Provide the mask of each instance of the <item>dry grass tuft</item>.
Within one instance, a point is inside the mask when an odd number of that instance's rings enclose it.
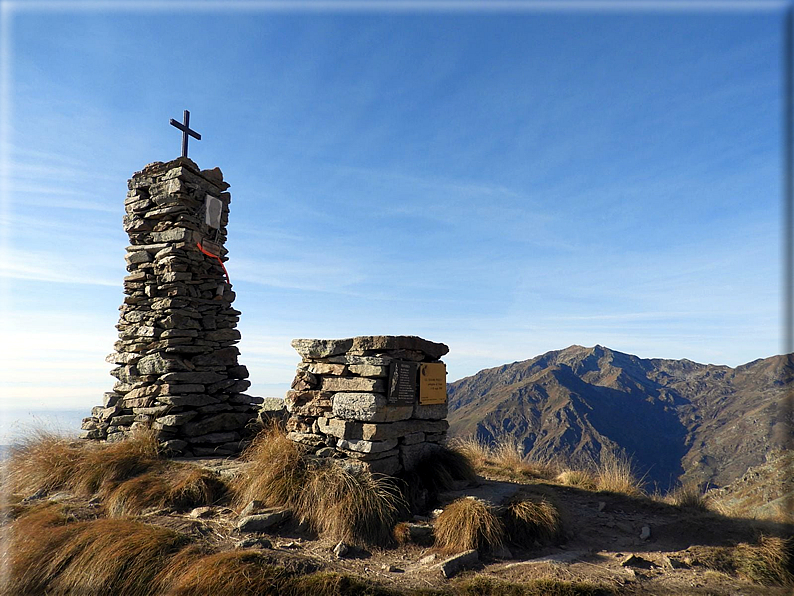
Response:
[[[454,488],[457,482],[461,481],[470,482],[475,482],[477,478],[476,470],[464,452],[457,449],[439,445],[417,462],[414,469],[424,487],[433,495]]]
[[[360,579],[336,573],[314,573],[303,575],[292,572],[282,567],[273,566],[265,554],[249,551],[230,551],[207,555],[196,549],[188,548],[174,558],[173,562],[157,579],[158,594],[165,596],[204,596],[208,595],[231,596],[396,596],[400,593],[380,587]]]
[[[272,566],[266,555],[251,551],[209,552],[206,546],[186,545],[188,538],[170,530],[122,519],[102,519],[78,522],[70,521],[55,504],[33,507],[9,526],[7,534],[6,573],[0,592],[3,596],[28,596],[77,594],[81,596],[102,596],[109,594],[124,596],[145,596],[153,594],[169,596],[203,596],[210,594],[229,596],[340,596],[347,595],[396,596],[396,593],[352,577],[328,573],[303,575],[298,571]]]
[[[577,487],[586,490],[595,491],[597,488],[596,480],[591,473],[585,470],[567,469],[561,472],[556,476],[555,480],[559,483],[564,485]]]
[[[259,433],[241,456],[250,463],[244,474],[238,477],[233,483],[234,501],[239,510],[253,500],[260,500],[268,506],[286,506],[294,509],[297,504],[297,496],[305,484],[308,473],[308,461],[304,453],[296,443],[287,438],[285,434],[271,427]]]
[[[463,438],[456,438],[451,441],[452,448],[461,453],[477,468],[482,467],[491,456],[491,450],[487,444],[473,436]]]
[[[488,459],[493,461],[497,466],[513,469],[519,469],[524,463],[523,449],[516,437],[504,436],[491,447],[491,454]]]
[[[102,443],[73,440],[37,430],[21,445],[13,449],[8,465],[9,483],[12,493],[31,494],[41,491],[65,490],[85,496],[99,494],[106,503],[108,513],[114,516],[135,515],[149,507],[172,507],[178,509],[211,504],[225,493],[225,485],[211,473],[192,466],[178,464],[161,458],[156,435],[151,430],[139,430],[126,440],[114,443]]]
[[[112,443],[90,443],[85,447],[80,469],[71,483],[76,492],[84,494],[96,493],[107,484],[117,483],[143,473],[158,466],[160,462],[158,440],[153,431],[141,429],[125,440]]]
[[[457,582],[453,587],[453,595],[458,596],[610,596],[615,594],[610,588],[583,582],[571,582],[552,579],[537,579],[524,583],[518,583],[503,581],[481,576],[477,576],[472,579],[468,579]]]
[[[679,487],[664,497],[663,501],[669,504],[682,508],[690,509],[704,512],[710,510],[706,497],[700,490],[696,484],[689,483]]]
[[[83,446],[80,442],[43,430],[35,430],[19,444],[12,447],[7,464],[9,489],[16,493],[32,494],[40,490],[51,491],[67,486],[82,463]]]
[[[241,508],[254,499],[273,507],[287,507],[297,519],[308,522],[314,529],[335,539],[358,544],[389,544],[392,540],[392,530],[398,511],[404,504],[397,488],[388,478],[374,475],[366,471],[353,473],[344,469],[329,459],[318,460],[307,457],[297,445],[275,428],[259,434],[244,455],[252,464],[233,486],[237,508]]]
[[[52,505],[36,508],[14,521],[8,530],[7,559],[9,566],[5,584],[0,592],[5,595],[76,594],[88,596],[110,594],[122,594],[133,596],[151,594],[151,580],[166,564],[171,555],[186,543],[185,537],[166,529],[148,526],[127,520],[107,519],[72,523]]]
[[[106,485],[106,494],[105,503],[107,513],[112,516],[136,515],[148,508],[171,508],[179,511],[200,506],[213,504],[225,494],[226,486],[217,476],[208,471],[193,466],[167,462],[160,467],[116,485]]]
[[[161,589],[160,593],[164,596],[205,596],[211,594],[237,596],[275,595],[287,593],[282,589],[291,576],[286,570],[272,566],[262,554],[250,551],[229,551],[199,557],[199,553],[193,552],[184,557],[180,557],[157,579]]]
[[[455,450],[465,455],[474,466],[476,471],[488,477],[519,482],[535,479],[552,479],[556,473],[556,468],[549,461],[533,460],[524,455],[520,444],[514,437],[506,436],[501,438],[491,446],[476,438],[455,439],[452,443]]]
[[[99,443],[78,441],[44,431],[34,431],[30,437],[13,448],[8,462],[9,486],[13,492],[30,494],[41,490],[50,491],[58,489],[66,489],[78,494],[89,495],[95,493],[108,483],[117,483],[142,473],[159,465],[158,440],[152,431],[141,430],[126,440],[114,443]]]
[[[80,594],[84,596],[102,596],[109,594],[142,595],[151,594],[151,582],[173,554],[187,542],[187,538],[170,530],[119,519],[101,519],[91,522],[80,522],[73,538],[57,551],[51,565],[64,570],[49,583],[54,593]]]
[[[558,508],[546,499],[521,499],[510,502],[505,509],[503,517],[507,535],[511,542],[519,546],[527,547],[532,545],[537,541],[542,543],[556,539],[562,534],[562,517]]]
[[[295,577],[281,594],[292,596],[404,596],[406,592],[393,590],[380,586],[374,585],[364,580],[352,576],[325,572],[327,573],[317,573]]]
[[[408,524],[404,522],[396,524],[393,530],[393,537],[396,543],[400,545],[406,544],[412,542],[411,535]]]
[[[794,585],[794,537],[783,538],[779,537],[762,536],[757,546],[751,546],[743,543],[738,545],[733,552],[734,564],[737,574],[755,582],[767,585]]]
[[[596,489],[600,491],[618,493],[637,497],[645,494],[642,488],[642,481],[636,477],[631,459],[622,455],[608,454],[601,457],[601,462],[596,472]]]
[[[392,529],[395,523],[401,497],[395,485],[385,477],[377,477],[368,472],[351,473],[329,460],[314,468],[310,468],[306,484],[301,490],[296,512],[299,518],[307,521],[314,529],[335,539],[358,544],[370,544],[385,545],[392,541]]]
[[[72,538],[76,532],[74,526],[67,526],[67,519],[52,503],[36,507],[21,516],[3,530],[6,540],[4,558],[6,564],[4,581],[0,583],[0,595],[9,596],[44,594],[52,572],[51,565],[47,564],[51,556]]]
[[[504,544],[504,528],[502,522],[495,513],[492,507],[476,499],[464,497],[455,501],[445,508],[436,520],[434,529],[435,541],[435,546],[442,551],[448,553],[460,552],[471,549],[495,550]]]
[[[794,537],[783,538],[779,537],[762,536],[756,545],[741,543],[734,547],[690,547],[689,551],[692,555],[693,563],[729,575],[738,575],[750,581],[767,585],[794,585]]]

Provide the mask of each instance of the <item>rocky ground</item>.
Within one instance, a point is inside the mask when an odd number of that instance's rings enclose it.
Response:
[[[776,523],[724,517],[715,513],[679,508],[650,499],[584,490],[543,481],[524,484],[484,479],[476,485],[441,495],[439,509],[461,496],[473,496],[497,505],[520,493],[527,495],[543,495],[561,510],[564,520],[564,536],[558,543],[524,550],[512,547],[497,554],[467,553],[459,570],[443,562],[452,557],[435,552],[432,546],[432,518],[416,518],[411,526],[412,541],[394,548],[364,550],[319,537],[287,516],[250,507],[240,515],[224,503],[180,513],[169,510],[149,510],[137,518],[141,522],[174,529],[222,550],[246,548],[260,550],[276,564],[295,569],[336,571],[364,577],[388,587],[401,589],[442,588],[449,582],[476,575],[519,583],[541,578],[583,582],[603,586],[619,594],[659,594],[760,595],[791,594],[791,587],[761,585],[731,574],[719,572],[700,564],[702,548],[712,546],[732,547],[740,542],[753,542],[762,534],[792,533],[792,527]],[[72,514],[85,520],[103,515],[101,502],[78,499],[67,492],[29,498],[29,504],[49,499],[69,505]],[[240,472],[247,464],[235,459],[183,459],[229,478]]]

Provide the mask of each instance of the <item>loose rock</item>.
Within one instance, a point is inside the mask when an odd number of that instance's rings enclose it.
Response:
[[[350,552],[350,547],[344,542],[341,541],[334,547],[333,551],[334,555],[338,558],[343,558]]]
[[[242,533],[262,532],[285,521],[290,515],[289,510],[279,509],[273,509],[268,511],[243,517],[238,521],[237,530]]]
[[[479,554],[477,550],[472,549],[453,556],[438,564],[443,576],[448,579],[452,577],[461,571],[478,563],[479,559]]]

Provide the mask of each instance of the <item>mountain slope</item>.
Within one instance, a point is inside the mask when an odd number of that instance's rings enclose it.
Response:
[[[686,360],[644,359],[598,346],[591,348],[573,346],[525,361],[488,369],[449,385],[451,434],[459,436],[473,434],[487,441],[506,435],[515,437],[529,455],[599,462],[602,451],[620,451],[633,456],[641,473],[665,490],[680,480],[720,486],[739,478],[749,467],[763,462],[765,452],[784,447],[792,420],[784,405],[784,388],[789,387],[794,356],[774,356],[734,368],[700,364]]]

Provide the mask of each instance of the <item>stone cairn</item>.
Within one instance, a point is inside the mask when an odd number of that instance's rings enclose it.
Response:
[[[424,363],[440,363],[439,358],[448,352],[448,346],[412,336],[365,336],[338,340],[296,339],[290,344],[303,356],[285,401],[289,416],[286,424],[289,438],[308,447],[316,456],[340,458],[354,469],[368,468],[372,472],[393,475],[413,469],[417,461],[445,441],[448,427],[445,380],[443,404],[420,405],[417,388],[419,367]],[[410,377],[400,400],[391,395],[394,381],[394,366],[407,366]],[[411,400],[411,384],[414,389]]]
[[[91,417],[84,420],[82,438],[119,441],[139,426],[155,429],[164,447],[176,455],[232,455],[242,450],[246,424],[256,416],[257,405],[263,400],[243,393],[250,385],[246,367],[238,364],[240,334],[235,327],[241,313],[230,306],[235,297],[222,262],[227,260],[224,244],[231,198],[219,168],[201,171],[193,161],[183,157],[167,163],[154,162],[129,179],[123,224],[131,240],[125,257],[129,274],[124,279],[125,296],[118,325],[119,339],[107,360],[118,366],[110,372],[117,380],[111,392],[104,393],[104,405],[93,408]]]

